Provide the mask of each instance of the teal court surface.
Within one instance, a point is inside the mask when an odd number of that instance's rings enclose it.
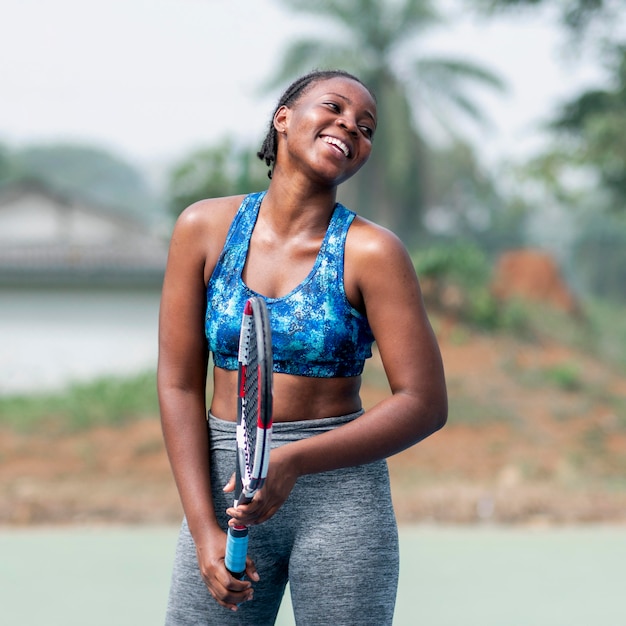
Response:
[[[620,626],[626,623],[626,602],[624,598],[626,551],[626,527],[523,528],[418,526],[401,528],[401,577],[394,626],[589,626],[593,624]],[[67,528],[55,529],[0,529],[0,612],[3,624],[14,626],[153,626],[162,625],[177,529],[171,528]],[[288,598],[284,600],[277,626],[293,626]],[[367,625],[366,619],[356,620],[354,624]]]

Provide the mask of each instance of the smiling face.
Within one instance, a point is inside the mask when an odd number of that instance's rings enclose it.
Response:
[[[358,82],[342,76],[316,82],[310,86],[293,105],[280,107],[273,120],[279,138],[276,168],[286,169],[291,166],[301,169],[315,179],[323,180],[333,185],[337,185],[352,176],[365,164],[371,153],[372,141],[376,125],[376,104],[370,92]]]

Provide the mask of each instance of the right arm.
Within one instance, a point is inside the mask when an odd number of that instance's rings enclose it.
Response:
[[[163,435],[172,470],[190,530],[196,546],[201,574],[209,590],[219,603],[236,611],[236,605],[246,599],[252,589],[249,581],[237,581],[229,575],[224,566],[225,534],[219,526],[214,513],[211,491],[205,393],[208,355],[204,333],[204,322],[206,303],[205,277],[208,272],[207,242],[211,241],[209,220],[203,203],[198,203],[185,211],[178,220],[172,236],[163,286],[159,319],[159,354],[157,380]]]

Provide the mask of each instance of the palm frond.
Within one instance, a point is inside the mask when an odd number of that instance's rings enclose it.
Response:
[[[379,4],[381,0],[346,0],[319,0],[315,2],[308,0],[279,0],[279,3],[292,10],[298,13],[304,13],[321,16],[325,19],[336,20],[338,17],[340,21],[345,22],[353,21],[356,14],[363,13],[371,13],[376,4]]]
[[[455,59],[430,57],[416,60],[412,67],[411,85],[414,97],[420,101],[431,116],[436,120],[448,135],[454,136],[456,132],[450,122],[459,112],[476,123],[487,127],[489,121],[482,112],[481,108],[468,94],[468,89],[474,86],[489,87],[499,92],[507,89],[503,80],[491,72],[470,62]]]
[[[315,2],[308,0],[280,0],[281,4],[297,13],[305,13],[317,16],[327,22],[342,26],[353,40],[357,40],[360,46],[373,48],[379,51],[389,50],[408,38],[440,22],[442,19],[430,0],[405,0],[399,3],[386,0],[322,0]]]
[[[483,124],[487,124],[487,119],[478,106],[467,97],[459,93],[451,93],[446,95],[448,100],[457,110],[461,111],[464,113],[470,118],[476,122]]]
[[[315,69],[341,69],[361,75],[367,66],[367,60],[355,47],[330,41],[312,39],[299,41],[288,46],[282,57],[282,62],[277,71],[261,88],[264,92],[273,90],[298,76]]]
[[[414,32],[417,30],[423,30],[439,24],[443,19],[440,13],[429,0],[406,0],[397,10],[396,27],[398,36],[403,37],[404,32]]]
[[[455,84],[458,88],[459,82],[467,82],[480,83],[484,86],[490,87],[501,92],[506,91],[506,83],[497,75],[484,67],[468,61],[446,58],[429,57],[417,60],[413,66],[414,72],[418,75],[420,80],[427,80],[444,81],[448,84]]]

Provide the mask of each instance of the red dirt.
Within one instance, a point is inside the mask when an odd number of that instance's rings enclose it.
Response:
[[[579,309],[578,303],[567,286],[556,263],[551,255],[542,251],[524,249],[510,251],[503,254],[497,263],[493,285],[493,290],[495,295],[502,298],[521,298],[525,300],[538,301],[549,304],[567,313],[577,313]]]
[[[622,414],[626,392],[626,377],[614,368],[588,355],[547,340],[530,342],[507,336],[484,336],[457,325],[451,318],[439,317],[434,320],[443,355],[450,398],[449,422],[444,429],[416,446],[389,460],[395,504],[400,521],[543,523],[626,522],[626,415]],[[68,436],[41,433],[25,434],[0,430],[0,523],[17,525],[65,523],[176,523],[182,514],[164,450],[157,416],[150,416],[120,428],[101,428]],[[510,287],[526,297],[552,298],[567,310],[566,287],[558,281],[546,292],[538,279],[522,289],[522,277],[545,276],[529,261],[515,269],[515,262],[499,267]],[[571,388],[549,379],[547,372],[576,365],[577,384]],[[372,383],[363,385],[364,405],[369,407],[387,395],[387,390]],[[380,364],[375,357],[367,368],[374,374],[365,380],[381,380]]]
[[[626,521],[626,490],[623,479],[626,469],[626,432],[623,420],[605,398],[625,392],[626,379],[608,366],[559,345],[521,343],[509,338],[469,335],[461,342],[440,337],[451,401],[450,421],[442,431],[389,460],[396,507],[400,521],[476,522],[485,520],[505,523]],[[63,523],[174,523],[182,515],[163,446],[158,418],[153,416],[119,428],[100,428],[67,436],[0,432],[0,523],[17,525]],[[525,376],[562,363],[577,363],[585,375],[585,386],[594,385],[595,394],[563,390],[550,384],[521,382]],[[366,406],[379,401],[388,392],[374,386],[363,387]],[[477,403],[470,416],[455,404],[460,396]],[[371,367],[381,367],[375,359]]]

